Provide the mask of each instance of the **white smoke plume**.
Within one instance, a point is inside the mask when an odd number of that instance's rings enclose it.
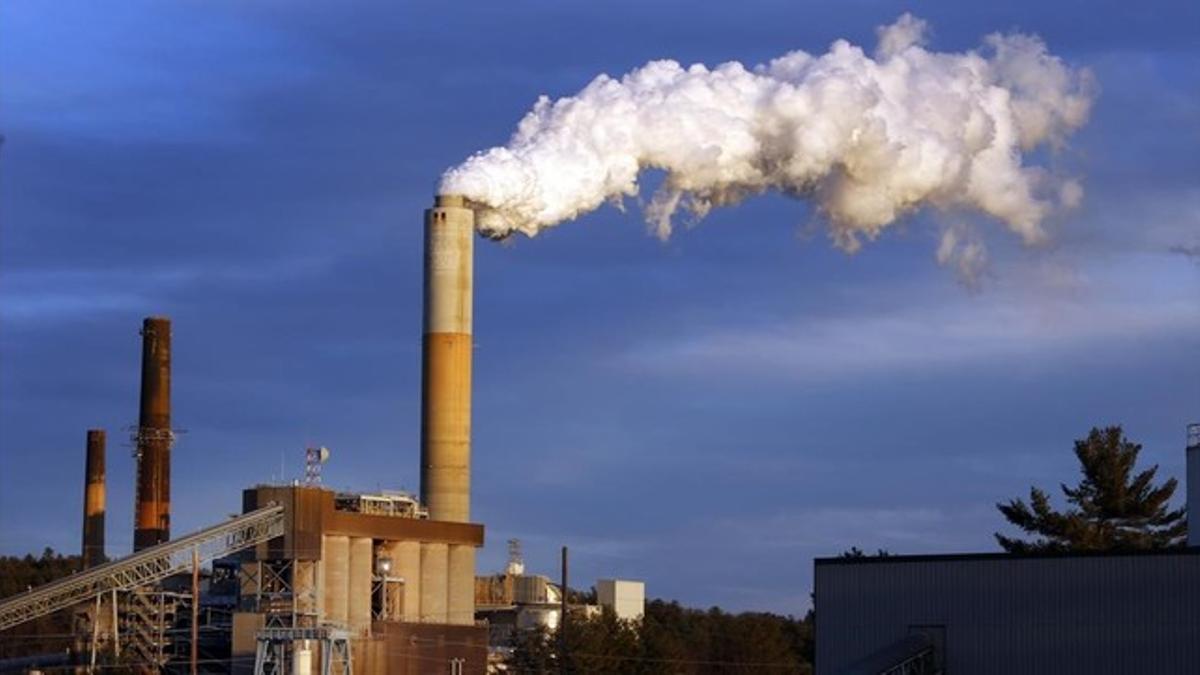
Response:
[[[987,267],[987,251],[981,239],[967,226],[960,224],[946,228],[942,233],[936,253],[936,259],[940,265],[951,268],[964,286],[971,290],[978,290],[982,276]]]
[[[905,214],[927,205],[942,210],[976,210],[995,217],[1030,245],[1045,240],[1044,220],[1057,209],[1073,207],[1082,197],[1081,185],[1024,162],[1023,154],[1044,145],[1056,150],[1087,119],[1095,89],[1088,71],[1072,69],[1050,53],[1040,38],[1019,34],[987,36],[980,50],[944,54],[925,49],[926,22],[907,14],[879,30],[875,56],[841,39],[818,57],[798,50],[751,69],[732,61],[711,69],[699,64],[686,67],[669,60],[651,62],[618,79],[601,74],[576,95],[552,101],[543,95],[520,123],[509,143],[477,154],[444,174],[438,193],[463,195],[476,204],[479,231],[496,239],[519,232],[528,235],[639,193],[639,175],[648,168],[665,171],[663,183],[644,210],[647,219],[662,239],[670,235],[673,215],[682,207],[700,219],[713,208],[770,190],[813,200],[837,244],[851,252]],[[953,243],[939,257],[972,266],[984,259],[975,244]]]

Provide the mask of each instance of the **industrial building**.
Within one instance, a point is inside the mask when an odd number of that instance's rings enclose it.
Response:
[[[252,513],[269,505],[282,505],[283,535],[257,545],[240,562],[238,610],[232,616],[232,661],[248,673],[255,660],[273,659],[305,672],[314,671],[339,634],[349,642],[351,660],[357,672],[405,674],[449,670],[450,664],[483,665],[487,655],[487,628],[476,624],[474,601],[474,549],[483,544],[483,527],[477,524],[424,519],[412,500],[397,494],[362,495],[338,494],[320,487],[288,486],[259,486],[244,491],[244,513]],[[297,659],[308,659],[309,664],[294,665]],[[445,669],[429,668],[439,661]],[[325,635],[320,630],[336,628]]]
[[[182,537],[171,539],[170,455],[176,432],[171,427],[171,321],[163,316],[148,317],[143,323],[139,421],[132,439],[136,455],[134,553],[104,563],[105,432],[90,429],[87,436],[82,543],[86,570],[0,602],[0,631],[61,610],[75,610],[81,638],[75,652],[88,656],[84,665],[123,664],[149,670],[278,673],[484,673],[487,659],[487,627],[475,618],[475,556],[484,539],[484,527],[470,520],[470,486],[473,265],[474,213],[459,196],[439,196],[425,215],[425,277],[419,498],[402,493],[337,493],[322,487],[312,462],[305,484],[252,486],[243,492],[242,515]],[[62,663],[62,655],[54,653],[46,662]]]
[[[597,601],[600,606],[611,608],[618,619],[634,621],[643,618],[645,611],[645,587],[644,582],[639,581],[616,579],[599,579],[596,585]]]
[[[516,631],[543,629],[554,631],[559,627],[564,607],[573,614],[578,612],[586,616],[598,615],[605,608],[610,609],[619,620],[639,621],[645,613],[645,586],[643,581],[609,579],[601,579],[596,582],[596,603],[564,602],[563,583],[556,584],[546,575],[527,573],[518,540],[509,540],[509,560],[502,574],[476,576],[475,585],[476,616],[489,627],[489,640],[493,653],[506,651]]]
[[[1192,526],[1186,548],[1150,551],[1019,555],[999,553],[815,559],[816,675],[923,675],[966,673],[973,675],[1093,675],[1141,673],[1160,675],[1188,675],[1200,672],[1200,527]],[[1187,461],[1189,521],[1200,524],[1200,424],[1188,428]]]

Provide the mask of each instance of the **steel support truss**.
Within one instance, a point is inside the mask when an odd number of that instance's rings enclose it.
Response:
[[[194,549],[202,563],[234,553],[282,535],[284,528],[284,512],[281,506],[273,505],[231,519],[226,522],[171,541],[148,548],[128,556],[51,583],[0,602],[0,631],[113,591],[123,591],[159,582],[173,574],[192,568]]]
[[[281,559],[247,561],[239,567],[240,587],[243,593],[241,610],[264,614],[266,628],[316,627],[318,614],[317,583],[317,561]]]
[[[299,642],[315,641],[319,643],[321,658],[321,675],[349,675],[353,674],[349,630],[328,626],[303,628],[266,628],[256,633],[256,644],[255,675],[286,675],[294,671],[290,663],[295,645]]]

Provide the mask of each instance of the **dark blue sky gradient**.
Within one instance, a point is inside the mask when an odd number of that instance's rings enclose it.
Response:
[[[1122,422],[1164,474],[1182,476],[1184,424],[1200,419],[1200,263],[1170,247],[1200,247],[1200,11],[1194,2],[837,3],[551,2],[497,3],[4,3],[0,8],[0,300],[0,553],[78,548],[85,428],[109,429],[109,553],[130,548],[133,467],[122,429],[136,422],[140,318],[161,312],[175,319],[174,418],[186,431],[174,451],[174,528],[181,534],[237,511],[245,485],[301,474],[306,443],[332,447],[325,483],[342,489],[417,488],[421,218],[441,171],[479,149],[504,142],[538,94],[569,95],[601,71],[617,75],[650,59],[760,62],[796,48],[818,53],[839,36],[873,48],[875,27],[909,10],[930,21],[936,50],[972,49],[987,32],[1017,28],[1042,35],[1056,54],[1094,71],[1102,89],[1090,125],[1044,163],[1084,179],[1084,206],[1054,222],[1053,244],[1026,250],[995,223],[980,221],[992,262],[980,290],[969,292],[933,260],[943,215],[919,213],[852,257],[834,250],[807,205],[771,195],[720,211],[663,244],[649,235],[637,211],[603,210],[533,239],[477,246],[474,514],[489,527],[481,572],[500,567],[507,537],[522,538],[531,570],[552,572],[557,545],[572,545],[577,580],[616,575],[646,579],[649,593],[695,604],[803,613],[811,586],[811,558],[855,546],[907,553],[994,550],[995,501],[1076,478],[1070,442],[1093,425]]]

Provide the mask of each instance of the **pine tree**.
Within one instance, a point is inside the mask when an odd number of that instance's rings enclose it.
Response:
[[[1154,483],[1158,465],[1132,475],[1142,446],[1126,439],[1120,425],[1102,429],[1093,428],[1085,439],[1076,441],[1074,451],[1080,463],[1083,477],[1077,487],[1060,486],[1070,507],[1065,511],[1057,511],[1050,505],[1050,495],[1036,487],[1031,487],[1029,504],[1020,498],[996,505],[1008,521],[1037,538],[1030,540],[1014,539],[995,533],[996,540],[1009,553],[1056,551],[1138,550],[1168,548],[1183,545],[1187,530],[1184,509],[1168,510],[1169,502],[1177,487],[1177,481],[1172,477],[1158,487]]]

